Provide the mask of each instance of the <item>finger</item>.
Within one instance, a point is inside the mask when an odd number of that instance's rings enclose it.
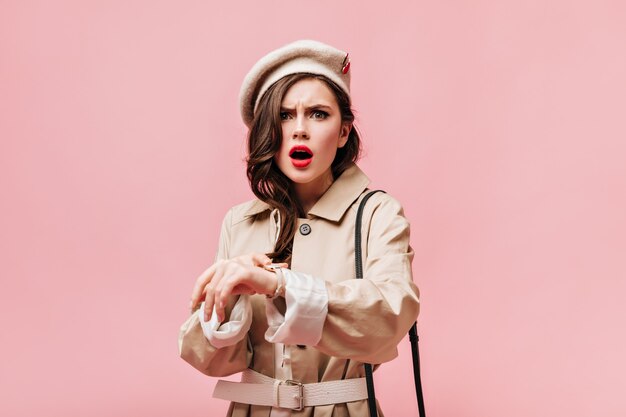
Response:
[[[227,280],[220,290],[219,294],[216,295],[216,305],[219,306],[220,317],[224,317],[224,309],[227,303],[230,296],[233,295],[233,291],[235,287],[240,288],[244,287],[248,287],[241,283],[242,279],[240,278],[232,278]],[[249,286],[249,291],[254,291]]]
[[[240,282],[237,278],[238,270],[234,265],[229,268],[225,268],[223,276],[215,286],[214,295],[215,310],[219,320],[223,321],[225,317],[225,308],[233,286]]]
[[[216,314],[219,321],[222,322],[225,316],[225,309],[226,301],[223,300],[222,294],[225,283],[232,279],[232,277],[236,272],[239,267],[238,265],[233,263],[223,265],[225,266],[216,273],[216,277],[214,278],[213,293],[213,300]]]
[[[253,265],[256,266],[263,266],[268,264],[271,263],[271,258],[270,258],[266,255],[263,253],[253,253],[252,255]]]
[[[231,295],[243,295],[245,294],[249,295],[253,295],[257,293],[250,287],[242,284],[237,284],[232,290]]]
[[[216,315],[219,322],[222,322],[224,317],[224,308],[221,304],[220,297],[220,291],[219,289],[215,289],[213,293],[213,301],[215,308]]]
[[[204,312],[204,321],[207,322],[211,319],[212,314],[213,310],[213,302],[214,298],[213,291],[211,288],[207,288],[206,291],[205,299]]]
[[[191,294],[190,303],[190,308],[193,309],[198,303],[202,296],[203,291],[206,286],[211,280],[220,263],[219,261],[212,265],[200,275],[197,279]]]
[[[229,262],[223,262],[218,265],[213,275],[212,279],[206,286],[204,290],[205,296],[205,307],[208,311],[208,316],[207,320],[210,320],[215,306],[215,292],[220,283],[224,279],[225,272],[228,268]]]

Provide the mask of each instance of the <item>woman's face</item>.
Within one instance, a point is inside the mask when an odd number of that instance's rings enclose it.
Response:
[[[282,142],[279,150],[274,159],[280,170],[297,185],[306,184],[314,188],[328,186],[333,180],[332,176],[331,165],[335,157],[337,150],[346,144],[351,127],[351,122],[342,122],[340,110],[333,92],[323,81],[313,78],[299,80],[287,91],[281,103]]]

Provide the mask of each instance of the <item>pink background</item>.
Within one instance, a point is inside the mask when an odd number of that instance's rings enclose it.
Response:
[[[433,417],[626,416],[625,381],[626,211],[626,8],[621,1],[439,1],[435,2],[289,1],[232,2],[168,1],[5,1],[0,1],[0,203],[1,327],[0,416],[221,416],[228,405],[209,397],[214,383],[177,357],[176,332],[185,318],[192,284],[214,257],[220,220],[229,207],[252,197],[244,175],[244,127],[239,118],[237,96],[241,80],[254,61],[268,51],[298,38],[315,38],[351,52],[354,99],[366,152],[360,165],[374,182],[401,201],[411,222],[415,279],[422,291],[421,342],[427,412]],[[403,416],[415,411],[407,340],[402,346],[400,358],[380,369],[376,388],[387,416]]]

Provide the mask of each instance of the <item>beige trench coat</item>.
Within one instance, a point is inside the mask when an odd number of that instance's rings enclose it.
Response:
[[[354,228],[358,205],[368,190],[369,178],[353,163],[331,186],[311,209],[307,218],[299,218],[293,245],[291,270],[303,272],[324,279],[328,295],[328,310],[320,342],[314,346],[293,347],[291,355],[292,378],[305,383],[364,377],[363,363],[381,364],[397,356],[397,344],[405,336],[419,312],[419,292],[412,279],[411,265],[414,254],[409,242],[410,227],[399,202],[386,193],[376,193],[368,200],[363,214],[362,235],[364,279],[355,280],[354,251]],[[265,309],[265,295],[251,296],[253,321],[247,337],[235,345],[217,349],[210,344],[203,333],[196,314],[192,314],[181,327],[179,335],[179,350],[182,358],[204,374],[215,377],[231,375],[248,367],[274,378],[275,348],[263,338],[268,327]],[[254,252],[271,253],[276,236],[271,217],[271,207],[258,199],[234,206],[228,211],[223,221],[216,261]],[[311,407],[292,412],[293,416],[321,417],[368,416],[367,399],[350,403]],[[228,417],[269,417],[271,407],[231,403]],[[309,224],[310,232],[305,235],[300,232],[302,224]]]

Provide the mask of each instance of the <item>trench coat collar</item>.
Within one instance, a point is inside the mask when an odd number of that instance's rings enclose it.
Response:
[[[331,185],[328,189],[309,211],[308,214],[334,221],[339,221],[343,215],[350,206],[361,194],[366,189],[370,182],[370,180],[360,168],[353,162]],[[270,205],[258,199],[255,199],[243,216],[251,216],[271,209]]]

